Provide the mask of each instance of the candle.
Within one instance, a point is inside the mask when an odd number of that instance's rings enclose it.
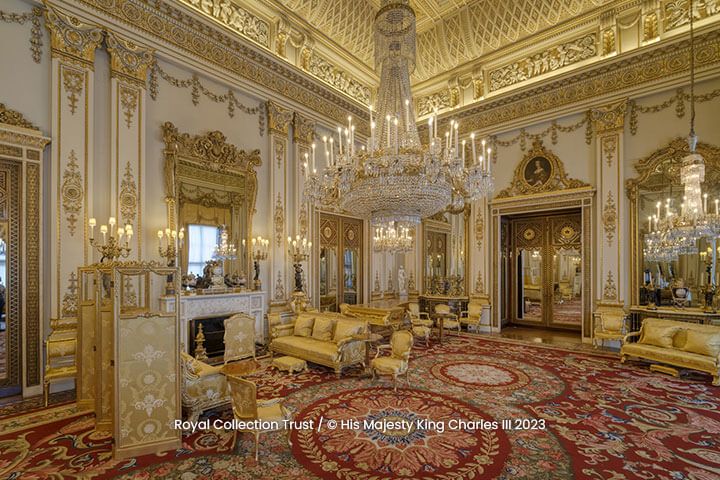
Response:
[[[434,118],[433,123],[434,127],[433,138],[437,138],[437,125],[438,127],[437,113],[438,111],[436,107],[434,110]]]
[[[718,205],[720,201],[719,199],[715,199],[715,215],[718,215]]]
[[[455,132],[455,148],[457,151],[458,145],[459,125],[459,123],[457,122],[455,122],[454,126]]]
[[[110,227],[114,227],[116,223],[116,221],[115,217],[110,217],[108,222],[110,226]]]
[[[163,237],[163,232],[162,230],[158,230],[158,234],[157,232],[158,239],[162,239]]]
[[[370,139],[369,143],[368,148],[369,151],[373,151],[375,148],[375,141],[374,139],[375,135],[375,131],[376,125],[374,121],[371,121],[370,126],[371,126]]]
[[[706,213],[707,211],[707,203],[708,195],[706,192],[703,196],[703,212]]]
[[[464,139],[461,144],[462,146],[462,163],[464,167],[465,165],[465,148],[466,142]]]
[[[355,151],[355,144],[354,139],[355,125],[352,125],[350,131],[350,155],[353,155]]]
[[[332,137],[331,136],[329,140],[330,144],[330,163],[331,165],[335,165],[334,154],[334,138]]]
[[[119,240],[121,240],[125,232],[123,227],[119,227],[117,230],[118,241]]]
[[[473,164],[476,164],[477,162],[476,150],[475,139],[475,134],[473,133],[471,134],[472,152],[473,160]]]
[[[96,219],[94,218],[90,218],[88,223],[91,229],[91,233],[90,237],[91,239],[94,238],[94,229],[96,225]],[[717,199],[716,201],[716,206],[717,204]]]
[[[340,126],[337,127],[337,128],[339,140],[339,155],[342,155],[342,130]],[[331,141],[332,143],[332,138]]]
[[[656,205],[657,211],[656,216],[659,217],[660,215],[660,210],[661,202],[658,201]]]
[[[105,243],[106,239],[106,235],[108,231],[108,229],[107,225],[101,225],[100,227],[100,231],[103,236],[103,243]]]
[[[489,175],[491,172],[491,150],[489,147],[487,150],[487,158],[488,170],[487,168]]]
[[[304,160],[305,158],[304,164],[304,168],[306,172],[307,172],[309,164],[308,162],[309,156],[307,152],[305,153],[304,154]]]
[[[648,216],[648,231],[650,232],[652,229],[652,216]]]
[[[450,132],[448,131],[446,131],[445,136],[445,148],[449,155],[450,144],[449,135],[450,137]]]
[[[428,139],[429,145],[432,145],[433,141],[432,143],[433,134],[432,136],[433,128],[433,119],[431,116],[428,120]]]
[[[326,148],[325,152],[326,158],[326,166],[330,167],[330,161],[329,152]]]
[[[312,166],[313,174],[315,170],[316,152],[316,147],[315,143],[312,143],[311,147],[312,149]]]

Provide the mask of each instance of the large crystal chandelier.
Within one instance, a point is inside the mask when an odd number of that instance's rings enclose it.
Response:
[[[394,221],[386,226],[378,227],[375,228],[375,234],[373,238],[373,245],[375,250],[380,251],[386,251],[392,253],[403,253],[411,251],[413,247],[413,238],[410,232],[410,228],[406,226],[398,226]]]
[[[690,132],[688,138],[689,154],[683,159],[680,171],[680,180],[683,185],[683,198],[679,208],[675,208],[672,198],[668,198],[665,203],[657,202],[655,215],[648,217],[648,233],[645,237],[645,258],[650,261],[667,262],[677,260],[679,255],[698,254],[698,241],[703,238],[712,239],[720,236],[720,214],[718,208],[719,199],[714,199],[714,211],[708,210],[708,193],[703,194],[701,185],[705,177],[705,163],[703,157],[696,152],[697,138],[694,127],[695,123],[694,66],[695,55],[694,44],[694,18],[693,1],[688,2],[690,25]]]
[[[437,117],[432,117],[427,146],[421,144],[411,107],[410,73],[415,69],[416,41],[416,21],[414,12],[406,0],[384,0],[375,18],[375,64],[380,70],[380,83],[375,110],[370,106],[370,137],[366,147],[356,150],[352,120],[350,117],[346,129],[338,128],[338,142],[333,138],[323,138],[326,167],[319,174],[316,169],[315,147],[305,186],[307,198],[319,206],[338,208],[357,216],[370,219],[372,225],[387,237],[389,224],[396,229],[411,228],[423,219],[450,207],[456,209],[468,202],[493,192],[493,184],[489,160],[476,153],[474,134],[469,145],[458,143],[458,123],[453,123],[443,142],[437,135]],[[465,148],[474,152],[466,161]]]

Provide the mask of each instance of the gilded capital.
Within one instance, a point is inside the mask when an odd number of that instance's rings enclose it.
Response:
[[[624,126],[624,119],[627,107],[627,97],[615,103],[591,109],[591,117],[596,134],[600,134],[616,130],[621,130]]]
[[[45,13],[46,25],[50,33],[51,41],[51,50],[54,57],[58,56],[91,68],[94,61],[94,54],[103,39],[103,31],[96,25],[81,23],[77,18],[61,12],[48,4]]]
[[[140,46],[131,41],[121,37],[111,32],[107,32],[107,49],[110,55],[110,59],[111,75],[118,76],[143,86],[145,85],[148,68],[153,64],[153,56],[154,50]]]
[[[287,135],[289,131],[289,126],[293,118],[293,113],[291,110],[287,109],[272,101],[267,101],[268,127],[269,131],[276,134]]]
[[[295,111],[293,121],[293,138],[294,142],[306,145],[312,144],[314,136],[315,122],[312,120],[296,112]]]

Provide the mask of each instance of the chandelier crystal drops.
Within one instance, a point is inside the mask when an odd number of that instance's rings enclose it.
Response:
[[[413,247],[413,238],[411,234],[411,228],[406,226],[400,226],[393,222],[386,226],[376,227],[373,239],[374,249],[378,251],[386,251],[392,253],[403,253],[411,251]]]
[[[698,240],[703,239],[714,239],[720,236],[720,224],[719,199],[714,199],[714,211],[708,210],[708,193],[703,194],[701,185],[705,178],[705,163],[703,157],[696,152],[697,140],[694,127],[695,123],[695,101],[694,88],[695,80],[694,17],[693,0],[688,3],[690,25],[690,102],[691,110],[688,143],[689,154],[683,158],[680,170],[680,180],[683,186],[683,200],[678,211],[674,208],[672,198],[668,198],[663,206],[662,202],[656,202],[656,215],[648,217],[648,233],[645,237],[645,257],[650,261],[669,262],[678,259],[679,255],[698,254]]]
[[[437,114],[430,119],[428,144],[422,146],[412,110],[410,76],[415,67],[416,49],[416,21],[414,12],[406,0],[384,0],[375,18],[375,65],[380,71],[380,83],[375,109],[370,107],[370,136],[367,146],[357,151],[354,138],[355,128],[349,116],[347,128],[338,128],[338,139],[324,137],[325,168],[317,172],[315,146],[312,151],[312,161],[306,156],[308,176],[305,185],[306,196],[312,202],[322,207],[345,211],[357,216],[369,219],[375,228],[387,229],[391,223],[396,228],[412,228],[425,218],[448,208],[455,210],[464,208],[464,203],[492,193],[493,185],[489,160],[475,154],[466,160],[465,149],[471,146],[458,142],[458,124],[453,121],[444,141],[437,136]],[[472,152],[476,152],[474,134],[471,139]]]

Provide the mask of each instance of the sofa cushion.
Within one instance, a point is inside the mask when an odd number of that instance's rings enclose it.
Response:
[[[326,341],[332,341],[333,337],[333,328],[335,324],[336,320],[332,318],[318,317],[315,320],[312,330],[312,338],[319,340]]]
[[[272,350],[303,359],[311,359],[314,357],[330,362],[335,362],[338,358],[338,352],[337,345],[328,341],[322,341],[309,337],[286,336],[273,339],[271,346]]]
[[[315,318],[310,315],[302,314],[298,316],[295,322],[293,333],[293,335],[303,337],[310,337],[312,333]]]
[[[672,325],[666,326],[649,323],[643,325],[643,333],[638,343],[643,344],[666,348],[673,348],[673,336],[680,330],[680,326]]]
[[[687,329],[686,341],[683,347],[683,351],[709,356],[715,358],[720,354],[720,333],[711,334],[693,329]]]
[[[334,342],[337,343],[346,338],[348,338],[361,333],[363,329],[363,324],[359,322],[355,321],[343,320],[338,320],[335,327]]]

